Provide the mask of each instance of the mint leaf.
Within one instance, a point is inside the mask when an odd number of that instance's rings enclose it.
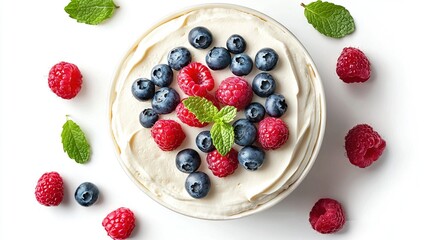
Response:
[[[183,103],[186,108],[194,114],[199,121],[204,123],[207,122],[213,122],[216,114],[218,113],[218,110],[216,106],[214,106],[212,102],[204,98],[200,97],[191,96],[184,100]]]
[[[71,2],[63,9],[68,13],[70,17],[77,20],[77,22],[84,23],[92,25],[96,25],[111,17],[113,14],[116,8],[120,8],[114,4],[113,0],[71,0]]]
[[[63,149],[67,153],[70,158],[75,160],[78,163],[84,163],[88,161],[90,157],[90,147],[87,141],[84,133],[81,129],[76,123],[71,120],[67,118],[67,120],[63,126],[63,129],[61,135],[62,139]]]
[[[214,145],[218,152],[223,156],[227,154],[231,149],[234,142],[234,132],[233,128],[230,124],[222,122],[216,122],[211,129],[210,132],[213,142]]]
[[[341,38],[351,33],[355,30],[355,24],[353,18],[350,14],[348,10],[342,6],[327,2],[323,2],[319,0],[306,5],[302,3],[301,5],[305,8],[304,13],[309,23],[313,25],[313,27],[321,33],[327,36],[335,38]]]
[[[222,121],[226,123],[232,122],[235,117],[237,112],[237,110],[235,107],[231,106],[224,106],[215,116],[215,121]]]

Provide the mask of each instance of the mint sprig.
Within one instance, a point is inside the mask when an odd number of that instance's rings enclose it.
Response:
[[[68,13],[70,17],[77,20],[77,22],[84,23],[92,25],[96,25],[111,17],[115,11],[117,7],[113,1],[114,0],[71,0],[71,2],[63,9]]]
[[[73,159],[78,163],[86,163],[90,158],[90,146],[86,139],[84,132],[81,129],[74,121],[70,120],[67,115],[67,119],[63,126],[63,129],[61,135],[63,147],[64,152],[67,152],[68,156]]]
[[[229,123],[235,118],[237,111],[236,107],[230,106],[226,106],[219,110],[214,106],[212,102],[204,98],[200,97],[189,97],[183,101],[184,106],[191,112],[193,113],[200,122],[214,122],[214,123],[210,131],[213,143],[218,152],[223,156],[227,154],[231,149],[234,142],[234,131],[233,127]]]
[[[318,0],[307,5],[301,4],[305,9],[304,14],[310,24],[317,30],[321,33],[329,37],[337,38],[341,38],[355,31],[355,24],[353,18],[347,9],[342,6],[338,5],[328,2],[323,2],[320,0]]]

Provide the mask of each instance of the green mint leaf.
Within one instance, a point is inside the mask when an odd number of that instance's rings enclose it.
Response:
[[[204,98],[200,97],[191,96],[184,100],[183,103],[186,108],[194,114],[199,121],[204,123],[207,122],[213,122],[215,116],[218,112],[218,110],[216,106],[214,106],[212,102]]]
[[[215,116],[215,121],[222,121],[226,123],[232,122],[235,117],[237,112],[237,110],[235,107],[231,106],[224,106]]]
[[[67,152],[68,156],[73,159],[78,163],[84,163],[88,161],[90,157],[90,146],[87,141],[84,133],[81,129],[76,123],[71,120],[67,118],[67,120],[63,126],[63,129],[61,134],[63,147],[64,151]]]
[[[214,145],[218,152],[223,156],[227,154],[231,149],[234,142],[234,130],[232,126],[230,124],[222,122],[216,122],[213,126],[210,131],[213,142]]]
[[[341,38],[351,33],[355,30],[355,24],[353,18],[347,9],[342,6],[327,2],[323,2],[320,0],[318,0],[307,5],[301,4],[305,9],[304,14],[310,24],[317,30],[321,33],[329,37],[337,38]]]
[[[84,23],[92,25],[96,25],[111,17],[118,6],[114,4],[113,0],[71,0],[71,2],[63,9],[68,13],[70,17],[77,20],[77,22]]]

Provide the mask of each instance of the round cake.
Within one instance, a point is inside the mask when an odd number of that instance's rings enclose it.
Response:
[[[168,17],[144,33],[122,60],[113,81],[109,104],[109,118],[111,131],[119,161],[126,172],[145,193],[158,202],[168,208],[188,216],[206,219],[231,219],[249,215],[267,208],[277,203],[294,190],[308,172],[316,158],[323,138],[325,123],[325,101],[321,81],[314,64],[307,52],[297,39],[283,26],[269,17],[254,10],[239,6],[223,4],[211,4],[192,7]],[[170,51],[177,47],[184,47],[190,51],[193,62],[198,62],[206,65],[206,56],[213,47],[226,47],[227,38],[235,34],[242,36],[246,42],[245,52],[254,61],[258,51],[265,48],[271,48],[279,55],[275,68],[269,71],[277,83],[275,92],[283,96],[287,103],[287,111],[278,118],[287,124],[289,134],[288,139],[280,148],[273,150],[265,150],[265,159],[263,165],[255,171],[249,171],[240,165],[233,174],[221,178],[214,175],[208,168],[206,154],[198,149],[195,142],[196,136],[204,130],[210,130],[213,124],[209,124],[203,127],[191,127],[182,122],[177,116],[176,111],[166,114],[160,114],[158,119],[173,120],[180,124],[186,137],[179,147],[171,151],[161,150],[151,135],[151,129],[143,127],[139,120],[139,115],[144,109],[152,108],[151,101],[137,101],[130,89],[137,78],[150,78],[153,67],[159,64],[167,64]],[[189,174],[179,171],[176,165],[176,154],[186,148],[194,149],[198,152],[202,160],[198,170],[207,174],[211,183],[210,192],[203,198],[194,198],[185,190],[185,182]],[[196,27],[204,27],[212,33],[212,42],[207,49],[198,49],[191,45],[188,39],[189,32]],[[234,76],[229,67],[221,70],[210,70],[215,86],[209,93],[214,96],[216,90],[224,79]],[[178,85],[177,79],[178,71],[173,70],[173,81],[170,86],[177,91],[181,100],[188,97]],[[263,72],[254,66],[250,73],[241,77],[251,85],[256,75]],[[253,94],[252,102],[258,102],[264,105],[266,98]],[[244,117],[244,111],[240,110],[233,122]],[[239,152],[242,147],[234,143],[233,148]]]

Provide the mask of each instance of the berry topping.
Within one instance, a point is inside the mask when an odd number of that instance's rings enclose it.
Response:
[[[191,197],[198,199],[203,198],[209,193],[211,185],[210,179],[209,179],[208,175],[203,172],[201,172],[197,171],[189,174],[185,181],[185,188]]]
[[[249,120],[245,119],[240,119],[236,121],[235,121],[233,125],[234,131],[234,142],[239,145],[242,146],[246,146],[250,145],[256,140],[257,130],[256,128]]]
[[[269,116],[276,117],[280,117],[287,111],[288,107],[288,106],[283,95],[277,94],[271,94],[266,100],[265,105],[266,111]]]
[[[202,64],[197,62],[193,62],[182,69],[178,74],[177,78],[178,84],[184,93],[190,96],[196,96],[205,97],[208,91],[211,91],[214,87],[214,80],[208,68]]]
[[[156,91],[154,96],[152,100],[152,107],[155,112],[159,114],[164,114],[171,113],[177,106],[180,102],[180,97],[178,93],[172,88],[168,87],[164,87]]]
[[[264,161],[265,156],[265,152],[261,149],[257,147],[253,146],[246,146],[241,149],[238,154],[238,160],[241,165],[247,170],[252,171],[259,169],[262,165]]]
[[[324,198],[318,200],[315,204],[311,210],[309,214],[309,220],[312,227],[314,229],[320,233],[325,234],[333,233],[338,231],[342,228],[345,223],[345,215],[341,205],[339,202],[333,199]]]
[[[264,48],[260,50],[256,54],[255,58],[255,62],[256,68],[257,68],[262,71],[269,71],[273,69],[276,65],[278,61],[278,54],[273,49],[269,48]]]
[[[173,72],[170,66],[166,64],[158,64],[152,68],[151,75],[151,79],[154,84],[160,87],[167,87],[172,83],[173,79]]]
[[[252,71],[253,65],[252,59],[246,54],[245,53],[241,53],[234,56],[231,61],[230,69],[233,74],[237,76],[242,76],[247,75]]]
[[[76,201],[82,206],[83,206],[87,207],[92,205],[98,200],[99,192],[97,186],[90,182],[85,182],[81,184],[80,184],[76,190],[74,196]]]
[[[65,62],[61,62],[54,65],[50,70],[48,80],[48,84],[51,90],[58,96],[64,99],[71,99],[75,97],[79,92],[81,88],[82,82],[82,76],[80,71],[77,66],[71,63]]]
[[[206,28],[204,27],[199,26],[194,28],[189,32],[188,36],[188,40],[190,44],[194,47],[198,49],[204,49],[208,48],[211,44],[213,40],[211,32]]]
[[[222,47],[214,47],[207,54],[205,59],[208,67],[213,70],[219,70],[224,69],[230,65],[231,61],[231,56],[227,49],[226,49]]]
[[[113,211],[106,216],[102,222],[102,225],[105,229],[107,233],[111,238],[116,240],[120,240],[128,238],[131,234],[135,226],[135,218],[134,214],[129,208],[122,207]]]
[[[139,118],[140,124],[145,128],[151,128],[159,118],[159,116],[153,109],[149,108],[147,109],[145,109],[140,113]]]
[[[289,135],[289,131],[287,125],[284,121],[279,118],[270,117],[266,117],[259,123],[258,134],[257,138],[263,149],[268,150],[272,150],[280,148],[288,139]]]
[[[192,57],[190,52],[187,48],[183,47],[176,47],[170,51],[167,57],[168,65],[173,69],[178,71],[189,64],[192,61]]]
[[[191,173],[196,171],[199,167],[201,163],[201,159],[199,155],[195,150],[191,149],[184,149],[179,152],[176,156],[176,167],[182,172],[187,173]]]
[[[274,79],[271,74],[264,72],[263,72],[256,75],[252,82],[252,88],[255,94],[261,97],[267,97],[274,93],[276,88],[276,83]]]
[[[345,138],[345,146],[346,152],[350,162],[355,165],[361,168],[364,168],[369,166],[381,156],[386,146],[386,143],[376,131],[374,131],[372,127],[366,124],[359,124],[351,129],[348,133]]]
[[[235,34],[231,36],[230,36],[227,41],[226,44],[228,51],[229,51],[234,54],[237,54],[242,53],[245,51],[246,47],[246,42],[242,36]]]
[[[194,127],[198,127],[200,128],[208,125],[209,123],[207,122],[203,123],[198,120],[195,115],[184,106],[183,101],[187,99],[188,98],[184,98],[177,106],[176,109],[177,117],[184,123],[190,126]]]
[[[244,78],[238,77],[229,77],[222,81],[219,87],[216,91],[215,96],[218,101],[223,104],[233,106],[240,110],[245,108],[252,100],[253,94],[252,90],[250,86]]]
[[[155,86],[153,82],[147,79],[143,78],[139,78],[134,81],[132,85],[131,90],[132,93],[135,98],[141,101],[152,99],[155,93]]]
[[[250,104],[245,108],[245,118],[251,122],[259,122],[264,118],[265,114],[265,109],[262,104],[261,104],[257,102],[254,102]]]
[[[154,125],[151,130],[151,134],[154,140],[162,151],[171,151],[175,149],[180,146],[183,141],[186,137],[186,136],[181,127],[180,124],[173,120],[164,120],[162,119],[157,121]]]
[[[223,156],[216,150],[213,151],[207,154],[207,158],[206,159],[208,164],[208,168],[211,170],[214,175],[221,178],[233,174],[236,169],[237,169],[238,165],[238,154],[236,150],[232,149],[224,156]]]
[[[208,153],[214,150],[215,150],[211,136],[210,131],[203,131],[199,133],[196,138],[196,144],[199,149],[203,152]]]
[[[344,82],[348,83],[363,82],[367,81],[370,77],[371,72],[370,63],[368,59],[362,51],[356,48],[350,47],[345,47],[342,51],[337,61],[336,70],[337,74]]]
[[[35,196],[37,201],[41,204],[47,206],[58,206],[62,202],[64,194],[63,181],[61,176],[56,172],[47,172],[42,175],[39,179],[36,186],[35,191]]]

